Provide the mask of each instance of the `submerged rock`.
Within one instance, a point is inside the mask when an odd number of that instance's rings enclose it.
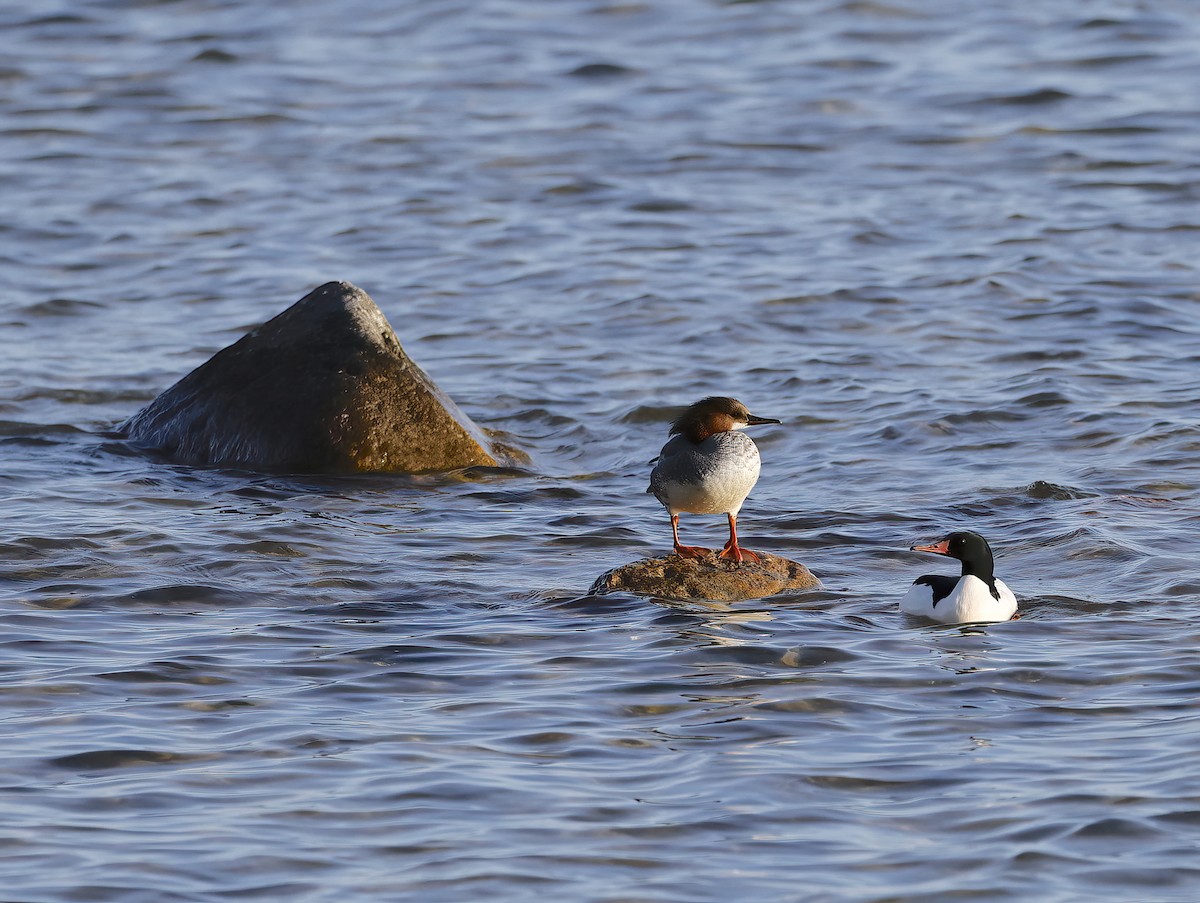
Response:
[[[680,600],[703,600],[721,602],[731,602],[767,597],[781,592],[810,590],[820,587],[820,581],[804,566],[788,559],[760,552],[762,559],[759,563],[744,562],[740,564],[720,558],[713,552],[701,558],[684,558],[674,554],[659,558],[643,559],[606,572],[595,581],[588,593],[594,595],[622,591],[643,595]]]
[[[184,377],[120,427],[131,442],[180,463],[299,473],[371,471],[416,472],[443,471],[478,465],[493,467],[512,456],[497,448],[403,351],[392,327],[371,298],[362,290],[346,282],[331,282],[321,286]]]

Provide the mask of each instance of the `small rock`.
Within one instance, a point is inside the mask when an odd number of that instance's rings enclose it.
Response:
[[[744,562],[740,564],[720,558],[713,552],[701,558],[684,558],[674,554],[658,558],[643,559],[606,572],[595,581],[589,591],[592,596],[621,591],[678,600],[703,600],[719,602],[732,602],[767,597],[781,592],[811,590],[820,587],[820,581],[804,566],[788,559],[760,552],[762,559],[759,563]]]
[[[119,428],[132,443],[184,464],[296,473],[384,471],[416,473],[513,463],[521,453],[498,449],[404,352],[390,324],[368,294],[347,282],[333,282],[323,285],[213,357],[164,392]]]

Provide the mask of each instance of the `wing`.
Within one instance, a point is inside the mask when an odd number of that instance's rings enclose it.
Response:
[[[688,447],[688,440],[679,434],[671,438],[662,448],[658,456],[654,461],[654,466],[651,472],[649,485],[646,491],[655,494],[660,500],[664,500],[659,493],[664,481],[669,477],[674,459]]]

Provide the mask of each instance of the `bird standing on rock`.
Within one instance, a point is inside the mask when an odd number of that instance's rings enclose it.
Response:
[[[1017,601],[1013,592],[1000,580],[995,578],[992,549],[980,534],[968,531],[955,531],[938,543],[911,546],[911,550],[943,555],[958,559],[962,564],[961,576],[939,575],[925,575],[917,578],[900,603],[901,611],[948,624],[995,622],[1010,620],[1017,612]]]
[[[736,529],[737,514],[760,474],[760,456],[755,443],[741,431],[748,426],[782,422],[776,419],[755,416],[737,399],[713,396],[705,398],[691,405],[672,423],[669,440],[663,447],[652,471],[648,490],[664,505],[670,515],[675,553],[683,557],[700,557],[709,553],[710,549],[680,545],[678,531],[679,514],[683,512],[702,514],[726,513],[731,535],[718,557],[736,562],[761,560],[757,553],[739,546]]]

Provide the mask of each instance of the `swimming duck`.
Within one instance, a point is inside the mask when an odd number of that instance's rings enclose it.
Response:
[[[978,534],[970,531],[956,531],[937,543],[911,546],[911,550],[944,555],[958,559],[962,564],[962,576],[930,575],[919,576],[899,604],[902,611],[947,624],[1009,621],[1017,611],[1017,601],[1013,592],[993,574],[993,554],[986,540]]]
[[[678,525],[680,513],[714,514],[726,513],[729,526],[729,539],[718,557],[738,562],[762,560],[758,554],[739,545],[736,529],[737,515],[760,474],[760,456],[755,443],[740,430],[749,426],[782,422],[751,414],[743,403],[733,398],[712,396],[691,405],[671,424],[669,440],[663,447],[651,473],[649,489],[670,514],[675,553],[683,557],[700,557],[709,553],[710,549],[682,545],[679,540]]]

